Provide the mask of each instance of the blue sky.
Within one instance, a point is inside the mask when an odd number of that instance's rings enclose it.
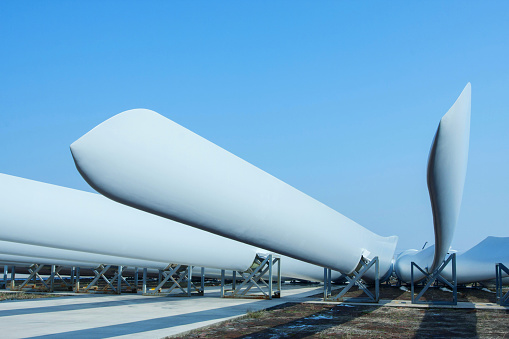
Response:
[[[92,192],[75,169],[68,145],[99,123],[127,109],[144,108],[155,110],[317,199],[379,234],[400,236],[399,249],[420,248],[425,241],[434,242],[431,210],[426,184],[426,165],[429,148],[439,121],[469,81],[472,85],[472,114],[469,164],[461,214],[453,246],[458,249],[467,249],[489,235],[508,236],[509,211],[509,127],[509,3],[504,1],[353,2],[341,1],[220,1],[92,1],[86,2],[52,1],[1,1],[0,6],[0,172]]]

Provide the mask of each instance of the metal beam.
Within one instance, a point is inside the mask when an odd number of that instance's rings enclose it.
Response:
[[[158,295],[169,295],[175,290],[180,290],[182,294],[175,294],[175,295],[192,297],[194,289],[194,295],[204,295],[204,268],[201,269],[201,284],[200,288],[193,284],[192,280],[192,272],[193,266],[177,264],[175,265],[170,265],[164,270],[159,270],[158,285],[153,289],[147,291],[147,285],[146,271],[144,268],[143,279],[143,295],[147,295],[151,296]],[[168,289],[164,287],[167,283],[171,284]]]
[[[436,268],[433,272],[429,273],[414,262],[411,263],[411,288],[412,304],[444,304],[457,305],[457,287],[456,264],[456,253],[453,253]],[[433,283],[437,282],[439,281],[451,288],[453,292],[453,296],[452,301],[420,301],[421,298],[427,290],[431,287]],[[420,293],[415,298],[414,287],[416,281],[414,281],[414,268],[416,268],[424,275],[426,283]],[[452,281],[449,281],[441,275],[442,272],[449,263],[452,265]]]
[[[360,302],[371,302],[378,303],[379,299],[379,258],[376,257],[369,261],[363,258],[360,264],[360,268],[356,269],[351,276],[345,276],[348,282],[348,284],[336,295],[332,297],[332,291],[331,270],[327,268],[324,268],[324,301],[345,301],[344,295],[353,287],[356,286],[364,292],[368,296],[363,298],[348,298],[347,301]],[[362,279],[368,270],[374,266],[375,271],[374,274],[375,292],[373,295],[366,284]]]
[[[503,294],[503,289],[502,291],[503,285],[503,272],[505,272],[505,274],[509,275],[509,270],[504,264],[500,263],[499,263],[497,264],[496,265],[496,295],[497,303],[502,306],[509,306],[509,290],[507,293]]]
[[[249,298],[266,299],[279,298],[281,294],[281,289],[280,258],[270,254],[264,258],[259,256],[257,256],[252,266],[246,272],[233,271],[232,289],[226,289],[225,276],[225,270],[221,270],[221,296],[224,298]],[[273,291],[273,281],[274,277],[273,272],[273,266],[277,264],[278,275],[277,278],[277,290]],[[241,283],[237,285],[237,273],[243,278]],[[261,293],[249,293],[249,291],[254,288]]]

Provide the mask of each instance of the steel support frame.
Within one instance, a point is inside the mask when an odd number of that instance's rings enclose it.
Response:
[[[159,270],[158,285],[152,290],[147,290],[147,269],[143,269],[143,279],[142,294],[147,296],[164,295],[169,295],[176,289],[182,291],[182,294],[172,294],[175,296],[186,296],[190,297],[194,295],[204,296],[204,267],[201,268],[201,283],[199,288],[192,281],[192,272],[193,266],[178,264],[176,265],[170,265],[164,270]],[[170,287],[164,290],[164,285],[168,282],[172,283]],[[187,286],[183,286],[185,282]]]
[[[29,274],[28,278],[27,278],[17,287],[13,287],[10,289],[17,290],[22,290],[26,286],[32,281],[36,282],[34,281],[40,280],[46,290],[51,292],[51,286],[47,284],[45,280],[39,275],[39,273],[45,265],[33,264],[28,268]]]
[[[101,293],[105,293],[122,294],[122,283],[124,283],[132,292],[133,288],[122,275],[122,271],[127,266],[117,266],[117,270],[111,279],[111,280],[106,277],[106,273],[111,269],[112,265],[100,265],[99,267],[93,270],[95,276],[93,280],[83,289],[79,289],[79,271],[78,269],[76,282],[76,292],[95,293],[99,292]],[[106,286],[100,290],[98,288],[98,283],[100,279],[104,280],[106,282]]]
[[[37,264],[33,264],[28,268],[29,276],[17,287],[13,285],[11,287],[12,290],[21,290],[25,288],[29,288],[28,286],[30,282],[33,282],[33,288],[36,289],[36,284],[38,280],[42,283],[43,288],[41,289],[52,293],[55,289],[55,281],[57,277],[67,286],[65,287],[70,287],[71,285],[67,283],[59,273],[62,270],[63,266],[49,265]],[[46,266],[50,266],[50,275],[47,279],[42,278],[39,272]]]
[[[138,290],[139,282],[139,269],[140,268],[136,267],[134,269],[134,283],[136,291]]]
[[[80,267],[75,267],[74,270],[74,292],[78,293],[80,290]]]
[[[72,270],[71,273],[71,279],[70,283],[66,282],[64,278],[60,275],[60,271],[64,268],[64,266],[60,266],[52,265],[51,269],[51,273],[50,277],[45,280],[50,283],[51,289],[51,291],[54,291],[55,287],[55,282],[57,278],[64,284],[66,288],[72,288],[74,276],[74,272]]]
[[[496,265],[496,299],[498,304],[502,306],[509,306],[509,290],[507,293],[503,294],[503,289],[502,291],[503,285],[503,274],[505,271],[505,274],[509,275],[509,270],[504,264],[500,263],[499,263],[497,264]]]
[[[3,280],[2,284],[4,289],[7,289],[8,285],[7,284],[8,278],[7,280],[8,274],[8,266],[6,265],[4,265]]]
[[[447,259],[443,261],[441,265],[432,272],[430,273],[427,272],[420,267],[414,262],[411,263],[411,302],[414,304],[436,304],[453,305],[457,305],[457,285],[456,262],[456,253],[452,253]],[[438,281],[442,282],[442,283],[451,288],[453,292],[453,296],[452,301],[422,301],[420,300],[426,291],[431,287],[433,283],[438,282]],[[417,296],[415,296],[414,287],[416,283],[414,277],[414,267],[418,269],[422,273],[425,275],[426,284],[421,291]],[[452,265],[452,282],[449,281],[442,276],[441,273],[449,263]]]
[[[247,298],[266,299],[279,298],[281,295],[281,258],[271,254],[266,257],[257,256],[253,265],[246,272],[233,271],[232,288],[230,289],[226,289],[225,282],[225,270],[221,270],[221,297],[226,298]],[[274,292],[273,279],[274,267],[277,263],[277,272],[276,289]],[[248,293],[254,286],[260,293]],[[242,282],[237,285],[237,273],[242,278]],[[264,276],[268,273],[267,277]]]
[[[348,283],[337,295],[331,296],[332,292],[331,269],[324,268],[324,301],[332,301],[337,302],[342,301],[378,303],[379,301],[379,257],[375,257],[369,261],[363,258],[361,260],[359,269],[354,271],[352,276],[344,275],[348,282]],[[375,294],[371,293],[367,285],[362,279],[365,273],[374,266],[375,272]],[[345,299],[345,295],[353,286],[357,286],[368,296],[363,298],[351,298]]]
[[[60,275],[60,271],[64,268],[64,266],[60,266],[52,265],[51,268],[51,273],[50,277],[46,279],[47,283],[49,281],[51,287],[51,291],[54,291],[55,287],[55,281],[58,277],[65,286],[67,288],[71,288],[73,283],[72,281],[73,279],[73,271],[71,271],[71,282],[67,283],[64,278]]]
[[[15,289],[15,266],[11,266],[11,274],[10,289],[13,290]]]

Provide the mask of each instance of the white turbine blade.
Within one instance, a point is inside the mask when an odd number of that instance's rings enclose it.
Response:
[[[4,241],[0,241],[0,253],[8,255],[27,256],[37,258],[44,261],[36,261],[33,263],[51,262],[51,259],[63,260],[77,262],[84,262],[93,263],[96,267],[100,264],[117,265],[145,268],[150,268],[163,270],[169,266],[170,262],[158,262],[113,256],[77,251],[67,250],[56,248],[19,243]]]
[[[31,264],[54,265],[70,267],[90,268],[94,268],[98,266],[96,263],[77,261],[68,260],[57,258],[43,258],[36,256],[35,257],[29,256],[16,255],[6,254],[0,252],[0,263],[5,264],[16,266],[30,266]]]
[[[470,128],[471,102],[471,85],[468,83],[454,104],[442,118],[434,138],[429,157],[427,175],[428,186],[433,213],[435,236],[435,253],[433,262],[430,268],[431,272],[442,263],[451,245],[460,211],[467,168]]]
[[[100,195],[71,189],[6,175],[0,173],[0,240],[85,252],[151,261],[164,262],[233,270],[246,270],[252,263],[256,255],[256,248],[205,232],[116,203]]]
[[[471,85],[468,83],[454,104],[442,118],[435,134],[429,156],[427,172],[427,181],[433,214],[435,241],[435,245],[421,251],[409,250],[399,255],[395,262],[395,272],[403,281],[410,282],[411,261],[432,273],[444,260],[451,246],[460,210],[467,167],[470,127],[471,103]],[[425,276],[416,270],[414,280],[421,280]]]
[[[73,266],[93,267],[102,264],[124,265],[143,268],[165,269],[170,262],[212,268],[244,271],[251,266],[257,253],[264,251],[257,248],[121,205],[99,195],[0,174],[0,224],[4,225],[0,230],[0,251],[4,256],[4,262],[26,260],[30,263],[58,264]],[[318,281],[323,280],[323,268],[287,257],[281,256],[281,276]],[[332,271],[332,279],[338,278],[340,273]]]
[[[485,239],[467,251],[456,253],[456,258],[457,284],[463,284],[477,282],[495,279],[496,275],[495,270],[495,264],[502,263],[509,267],[509,237],[490,237],[485,238]],[[409,250],[400,254],[396,261],[395,270],[397,275],[402,281],[411,282],[410,271],[410,266],[412,261],[417,263],[432,262],[435,248],[431,246],[421,251],[415,250]],[[442,272],[442,276],[452,281],[452,265],[447,265]],[[414,271],[415,280],[421,279],[423,276],[416,268]]]
[[[382,237],[370,231],[332,209],[172,121],[150,110],[136,109],[121,113],[99,125],[71,145],[71,149],[77,168],[90,185],[106,196],[121,203],[227,237],[301,260],[350,274],[358,265],[362,256],[368,259],[379,256],[381,276],[391,269],[391,262],[398,237]]]

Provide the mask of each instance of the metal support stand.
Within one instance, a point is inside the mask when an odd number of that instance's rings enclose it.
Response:
[[[51,265],[50,282],[50,292],[53,292],[54,290],[55,275],[56,267],[55,265]]]
[[[158,285],[153,289],[147,290],[146,281],[146,269],[144,269],[143,276],[143,295],[168,295],[176,289],[182,291],[182,294],[174,294],[174,296],[192,296],[194,291],[194,295],[198,295],[202,296],[204,293],[204,270],[202,269],[201,287],[199,288],[191,282],[192,276],[192,266],[179,265],[170,265],[164,270],[160,270],[160,280],[158,277]],[[172,283],[168,288],[164,288],[167,282]]]
[[[4,265],[3,283],[3,288],[6,289],[7,289],[7,282],[8,270],[8,266],[6,265]]]
[[[51,292],[55,291],[56,287],[56,280],[57,278],[61,280],[61,285],[59,285],[67,290],[72,289],[72,284],[69,284],[59,273],[63,268],[63,266],[50,265],[50,275],[48,278],[44,279],[40,276],[40,272],[44,267],[49,265],[33,264],[28,268],[29,274],[28,278],[24,280],[20,286],[16,287],[11,287],[11,289],[16,290],[29,289],[40,290],[44,291]],[[38,279],[43,285],[38,288],[37,283]]]
[[[232,289],[225,289],[225,270],[221,270],[221,296],[224,298],[247,298],[266,299],[279,298],[281,294],[281,275],[280,258],[271,254],[264,258],[260,256],[257,256],[253,264],[247,271],[243,272],[233,271]],[[273,289],[273,268],[274,264],[277,264],[277,287],[275,292]],[[247,294],[254,286],[262,294]],[[243,278],[242,282],[237,285],[237,273]]]
[[[15,266],[11,266],[11,274],[10,289],[13,290],[15,289]]]
[[[420,267],[414,262],[411,263],[411,288],[412,304],[440,304],[457,305],[457,290],[456,267],[456,255],[457,254],[453,253],[436,269],[432,273],[428,273]],[[451,302],[447,301],[432,301],[428,302],[419,300],[429,288],[434,283],[440,281],[453,290],[453,299]],[[414,267],[416,267],[421,273],[425,275],[426,283],[420,293],[415,298],[414,287],[415,283],[414,278]],[[452,282],[447,281],[441,274],[444,269],[450,262],[452,266]]]
[[[201,267],[200,274],[201,272],[200,279],[201,290],[204,292],[205,284],[205,267]]]
[[[75,280],[75,267],[71,267],[70,278],[70,285],[73,286],[74,286]]]
[[[143,271],[142,288],[142,293],[143,295],[146,294],[147,290],[147,268],[144,268]]]
[[[64,266],[60,266],[52,265],[51,268],[51,272],[50,277],[45,282],[49,283],[50,289],[51,292],[55,290],[56,285],[55,284],[57,278],[60,279],[61,283],[60,287],[61,287],[67,290],[72,290],[73,281],[73,271],[71,271],[71,282],[69,283],[60,275],[60,271],[64,268]]]
[[[137,291],[139,283],[139,271],[138,267],[135,267],[134,270],[134,283],[136,291]]]
[[[503,276],[503,272],[505,272],[505,274],[509,275],[509,270],[504,264],[500,263],[499,263],[497,264],[496,265],[496,299],[498,304],[502,306],[509,306],[509,290],[507,293],[503,294],[503,280],[502,282]]]
[[[117,293],[120,294],[121,292],[122,284],[122,280],[126,281],[125,280],[122,276],[123,268],[123,266],[118,266],[117,275]],[[130,286],[129,283],[128,285]],[[127,281],[126,282],[127,284]]]
[[[324,301],[337,301],[365,302],[378,303],[379,299],[379,260],[377,256],[368,262],[363,257],[360,263],[360,269],[353,272],[353,276],[345,276],[348,282],[348,283],[336,296],[331,296],[332,291],[331,270],[327,268],[324,268]],[[375,272],[375,293],[373,295],[365,282],[361,280],[365,273],[374,265]],[[357,286],[368,296],[363,298],[352,298],[344,299],[345,294],[354,286]]]
[[[30,273],[27,279],[24,280],[21,285],[17,287],[13,286],[13,282],[11,280],[11,289],[14,290],[21,290],[26,287],[27,287],[29,283],[33,280],[34,282],[33,288],[35,288],[35,282],[38,280],[36,279],[40,280],[44,287],[44,289],[51,292],[52,291],[51,287],[51,283],[49,286],[48,284],[39,274],[40,270],[45,266],[43,265],[34,264],[27,269]],[[14,276],[14,274],[11,275]],[[14,280],[14,278],[11,279]]]
[[[160,284],[162,282],[163,270],[159,270],[158,273],[158,278],[157,283]]]
[[[76,292],[76,293],[80,291],[80,267],[76,267],[75,270],[75,283],[74,292]]]
[[[95,276],[93,280],[82,290],[78,290],[79,292],[94,293],[92,292],[101,293],[107,293],[122,294],[122,283],[126,284],[126,290],[123,292],[132,292],[133,288],[122,275],[122,272],[125,266],[118,266],[117,270],[113,276],[110,281],[106,276],[106,274],[112,265],[100,265],[98,268],[93,270]],[[107,283],[103,288],[99,288],[98,283],[101,279]],[[114,285],[115,281],[117,282],[116,286]]]

